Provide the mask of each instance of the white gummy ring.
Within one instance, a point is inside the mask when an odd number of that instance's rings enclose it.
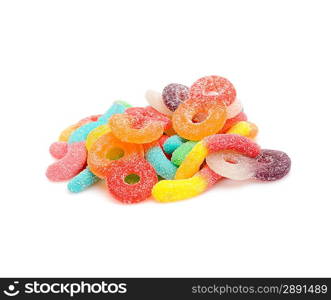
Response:
[[[227,119],[230,119],[236,116],[242,111],[243,107],[241,102],[237,97],[234,102],[226,108],[227,112]]]
[[[173,112],[168,109],[164,103],[162,98],[162,94],[156,91],[152,90],[147,90],[145,94],[145,97],[150,106],[154,107],[153,108],[161,113],[169,116],[173,114]]]
[[[224,177],[234,180],[245,180],[251,178],[255,175],[256,167],[256,163],[255,159],[237,153],[231,152],[218,152],[210,154],[206,157],[206,161],[209,167],[216,173]]]

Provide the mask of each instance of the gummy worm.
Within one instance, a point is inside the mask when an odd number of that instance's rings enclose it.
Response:
[[[159,175],[163,178],[168,179],[173,179],[175,176],[177,170],[177,166],[176,166],[167,158],[159,145],[158,144],[148,149],[146,153],[146,159],[153,167],[158,175]]]
[[[202,193],[219,181],[222,177],[213,171],[206,165],[196,174],[192,177],[188,179],[174,180],[164,180],[159,182],[153,187],[152,192],[153,197],[158,201],[163,202],[171,202],[185,199],[193,197],[198,195]]]
[[[67,180],[71,178],[80,172],[86,165],[87,153],[85,145],[85,142],[79,142],[73,143],[68,145],[67,151],[64,157],[63,157],[58,161],[52,164],[47,168],[46,175],[50,180],[55,181],[60,181]]]

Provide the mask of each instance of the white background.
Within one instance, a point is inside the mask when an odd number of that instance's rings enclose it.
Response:
[[[330,34],[331,22],[329,1],[128,1],[0,1],[0,83],[1,123],[0,276],[331,276],[330,209],[330,93],[331,55]],[[189,85],[198,78],[210,74],[225,76],[232,81],[249,117],[260,129],[258,141],[263,148],[284,150],[292,157],[291,174],[279,182],[272,183],[223,181],[200,197],[170,204],[160,204],[150,200],[138,205],[123,205],[111,198],[102,182],[80,194],[69,194],[64,183],[50,183],[43,173],[53,160],[48,152],[48,147],[65,127],[88,115],[105,112],[113,100],[122,99],[136,106],[145,106],[144,91],[150,88],[160,90],[168,83],[177,82]]]

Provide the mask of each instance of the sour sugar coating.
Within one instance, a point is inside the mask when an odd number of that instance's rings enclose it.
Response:
[[[144,153],[143,147],[140,145],[123,142],[118,139],[114,136],[112,132],[109,132],[98,138],[96,142],[92,145],[88,153],[88,165],[92,173],[101,178],[103,178],[108,174],[110,166],[117,160],[122,160],[134,155],[143,157]]]
[[[207,165],[216,173],[226,178],[234,180],[244,180],[252,178],[254,176],[256,169],[256,158],[251,158],[237,153],[226,151],[221,152],[209,154],[206,158]]]
[[[54,157],[54,158],[59,159],[63,158],[66,154],[68,149],[68,144],[65,142],[56,142],[52,143],[49,149],[50,154]]]
[[[94,184],[100,180],[100,178],[95,175],[90,171],[88,167],[87,167],[77,175],[70,180],[67,186],[69,191],[73,193],[77,193],[82,191]]]
[[[200,101],[193,99],[188,99],[180,105],[174,113],[172,120],[174,129],[178,135],[185,139],[190,140],[196,141],[200,140],[205,137],[219,132],[224,125],[226,120],[226,110],[224,106],[215,101]],[[197,115],[201,115],[199,118],[200,122],[194,122],[194,120]]]
[[[228,118],[225,123],[223,127],[220,131],[219,133],[225,133],[233,126],[237,123],[241,121],[247,121],[247,117],[245,113],[244,112],[240,112],[238,115],[232,118]]]
[[[207,137],[201,141],[197,143],[186,157],[178,169],[176,174],[175,179],[184,179],[192,177],[196,173],[198,172],[201,165],[205,159],[207,155],[213,153],[222,151],[227,150],[233,151],[253,158],[257,156],[260,152],[260,147],[254,142],[246,137],[234,134],[216,134]]]
[[[256,137],[258,132],[258,127],[253,123],[246,121],[240,121],[230,128],[226,133],[229,134],[238,134],[252,139]]]
[[[256,170],[254,177],[256,179],[264,181],[271,181],[278,180],[282,178],[289,173],[291,166],[291,160],[287,154],[281,151],[273,150],[263,149],[260,154],[256,158],[257,165]]]
[[[174,165],[165,155],[158,143],[154,143],[156,144],[154,146],[149,148],[146,152],[146,159],[153,167],[158,175],[159,175],[163,178],[168,179],[173,179],[175,175],[177,170],[177,166]]]
[[[52,164],[47,168],[46,175],[50,181],[62,181],[70,179],[76,175],[85,167],[86,163],[87,154],[85,144],[85,142],[79,142],[77,143],[73,143],[68,145],[68,149],[66,155],[56,162]]]
[[[167,116],[159,112],[150,106],[147,107],[132,107],[127,109],[125,113],[136,117],[133,119],[134,123],[133,122],[132,127],[138,129],[144,127],[144,124],[150,120],[154,120],[162,122],[164,125],[164,130],[168,130],[172,127],[171,123],[171,119]]]
[[[184,143],[186,142],[186,140],[177,135],[172,135],[174,136],[169,137],[166,141],[163,146],[164,151],[169,154],[171,154],[180,146]]]
[[[116,161],[115,163],[110,166],[106,181],[109,192],[117,199],[124,203],[135,203],[143,201],[151,195],[151,191],[154,185],[159,181],[156,173],[152,166],[142,157],[135,156],[128,159]]]
[[[176,110],[179,105],[179,104],[183,102],[189,98],[189,89],[187,86],[180,84],[175,83],[171,83],[164,88],[162,94],[162,98],[164,103],[169,110],[174,111]]]
[[[74,124],[69,126],[62,131],[60,135],[58,140],[62,142],[67,142],[71,134],[78,128],[88,123],[93,122],[98,120],[98,118],[102,115],[93,115],[89,117],[87,117]]]
[[[98,120],[84,125],[75,130],[71,135],[68,141],[68,143],[79,142],[84,141],[86,140],[89,133],[96,128],[107,123],[110,117],[114,115],[115,114],[119,114],[124,113],[127,108],[128,104],[122,101],[115,101],[114,103],[107,111],[104,115],[100,116]]]
[[[163,180],[159,182],[154,186],[152,190],[152,194],[155,199],[160,202],[171,202],[175,201],[182,200],[196,196],[202,193],[212,186],[221,179],[221,176],[212,171],[208,166],[204,166],[199,172],[192,177],[188,179],[176,180]]]
[[[103,124],[105,125],[101,125],[91,131],[88,135],[86,141],[86,147],[88,151],[89,151],[92,146],[98,138],[107,133],[111,132],[110,128],[108,124]]]
[[[133,128],[134,119],[135,117],[131,115],[127,114],[116,114],[111,117],[109,121],[110,128],[113,134],[120,140],[124,142],[131,143],[141,144],[148,143],[152,142],[158,139],[162,136],[164,129],[164,123],[156,120],[151,119],[147,120],[143,125],[143,127],[139,129]]]
[[[198,142],[191,141],[187,141],[177,148],[172,154],[171,160],[176,166],[180,166],[181,164],[185,159],[188,154],[197,143]]]
[[[241,112],[242,112],[243,108],[241,101],[237,98],[236,98],[233,103],[226,107],[227,113],[227,118],[230,119],[236,116]]]
[[[234,101],[236,97],[236,91],[232,83],[228,79],[215,75],[203,77],[199,79],[191,86],[190,91],[190,98],[195,99],[206,100],[210,101],[212,100],[216,100],[222,103],[226,106],[231,105]]]
[[[173,112],[167,108],[168,107],[164,104],[161,93],[151,90],[147,90],[145,94],[145,97],[150,106],[154,108],[154,109],[163,114],[171,116]]]

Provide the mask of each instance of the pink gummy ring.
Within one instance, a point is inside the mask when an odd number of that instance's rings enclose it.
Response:
[[[109,192],[117,199],[124,203],[135,203],[143,201],[151,195],[152,188],[158,181],[157,175],[154,169],[145,159],[138,157],[132,157],[128,159],[116,161],[109,167],[109,172],[106,178],[106,181]]]
[[[194,99],[205,100],[215,100],[219,101],[226,106],[228,106],[233,103],[236,97],[236,91],[232,83],[226,78],[214,75],[203,77],[194,82],[190,89],[190,95],[189,93],[190,98]]]

